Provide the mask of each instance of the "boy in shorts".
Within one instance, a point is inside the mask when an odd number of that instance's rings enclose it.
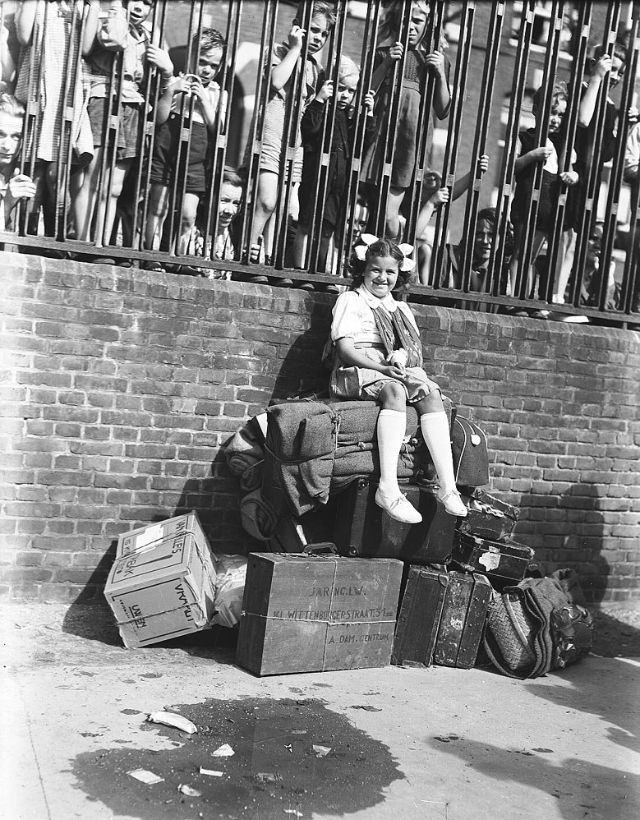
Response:
[[[167,84],[158,104],[156,136],[150,178],[149,210],[145,230],[145,248],[152,250],[160,249],[164,223],[169,210],[174,184],[179,198],[186,177],[185,193],[182,202],[177,252],[184,255],[187,251],[196,221],[198,204],[207,187],[206,170],[211,135],[215,133],[216,121],[220,98],[220,87],[215,80],[224,59],[226,43],[221,33],[213,28],[203,28],[201,33],[194,35],[191,45],[191,73],[175,77]],[[180,137],[183,129],[189,129],[188,163],[184,148],[180,152]],[[148,269],[162,269],[158,263],[150,262],[144,266]]]

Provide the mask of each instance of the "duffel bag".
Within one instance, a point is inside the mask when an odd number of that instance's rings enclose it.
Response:
[[[567,570],[561,570],[546,578],[527,578],[516,586],[505,589],[502,594],[495,593],[490,604],[484,639],[484,648],[493,665],[505,675],[524,679],[540,676],[578,661],[590,651],[593,638],[593,618],[585,607],[577,603],[573,594],[568,593]],[[573,590],[578,591],[577,582],[572,580]]]

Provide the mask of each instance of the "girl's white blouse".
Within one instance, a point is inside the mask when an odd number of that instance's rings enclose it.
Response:
[[[362,284],[357,290],[345,292],[338,297],[333,309],[333,317],[331,329],[331,338],[334,343],[342,338],[351,338],[356,343],[363,344],[382,345],[382,340],[376,326],[373,310],[381,304],[390,312],[400,309],[409,319],[417,330],[417,325],[413,314],[408,306],[403,302],[396,301],[390,293],[381,300],[366,289]]]

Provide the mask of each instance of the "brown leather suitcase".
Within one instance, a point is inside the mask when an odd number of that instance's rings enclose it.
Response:
[[[452,559],[466,569],[486,575],[499,584],[504,582],[517,583],[523,579],[530,563],[534,557],[534,549],[509,539],[498,541],[473,535],[467,533],[457,532],[454,541]]]
[[[468,669],[474,666],[487,617],[488,608],[492,593],[491,586],[486,577],[477,573],[468,573],[451,570],[448,574],[448,580],[440,623],[434,649],[434,664]]]
[[[449,578],[448,572],[412,565],[409,569],[397,621],[391,661],[394,665],[426,667],[432,665],[434,648],[442,614]]]
[[[468,514],[466,518],[460,520],[458,524],[458,531],[498,541],[511,535],[518,519],[518,510],[513,506],[480,489],[476,489],[469,498],[464,498],[468,508]]]
[[[391,518],[376,505],[374,500],[377,484],[362,476],[354,481],[336,497],[336,515],[333,539],[341,555],[356,557],[396,558],[410,563],[421,564],[444,563],[449,559],[453,546],[456,518],[446,513],[442,505],[437,499],[433,490],[413,484],[401,484],[401,491],[406,494],[409,501],[422,513],[423,521],[419,524],[412,525],[399,522]]]

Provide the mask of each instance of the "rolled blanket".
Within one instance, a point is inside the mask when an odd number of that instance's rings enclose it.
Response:
[[[260,460],[249,466],[243,472],[240,477],[240,487],[243,492],[248,493],[260,488],[262,484],[264,467],[264,461]]]
[[[286,512],[301,515],[328,501],[337,433],[337,421],[334,411],[324,403],[311,402],[292,402],[270,407],[268,411],[268,425],[262,488],[263,498],[270,503],[279,516]]]
[[[257,489],[243,497],[240,503],[241,522],[245,531],[255,539],[263,541],[269,540],[274,534],[278,521],[278,517],[269,503],[263,499],[261,490]]]
[[[225,447],[225,456],[229,469],[234,475],[241,476],[245,470],[264,458],[263,442],[257,441],[251,426],[251,421],[249,423],[237,431]]]

